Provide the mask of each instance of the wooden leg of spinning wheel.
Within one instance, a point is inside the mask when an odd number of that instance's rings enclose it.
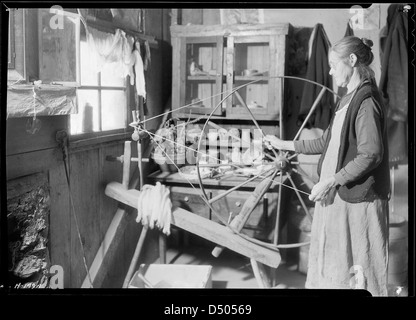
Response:
[[[270,288],[272,287],[271,283],[271,279],[270,279],[266,269],[265,270],[265,266],[261,263],[251,258],[250,260],[253,271],[259,287],[262,288]]]
[[[143,226],[134,254],[132,259],[126,276],[124,280],[123,287],[123,288],[127,288],[130,281],[136,268],[137,263],[145,240],[148,229],[148,227],[147,226]]]
[[[124,147],[123,164],[123,168],[122,183],[125,188],[128,189],[129,185],[130,178],[130,174],[131,154],[131,142],[129,141],[125,141]]]

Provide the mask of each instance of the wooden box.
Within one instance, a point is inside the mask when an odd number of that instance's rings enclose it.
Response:
[[[141,264],[139,270],[135,272],[129,284],[128,288],[151,288],[139,277],[140,273],[155,288],[212,288],[212,266],[208,265],[192,265],[170,264]]]

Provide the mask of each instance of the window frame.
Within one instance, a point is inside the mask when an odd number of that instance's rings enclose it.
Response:
[[[15,49],[15,31],[14,33],[15,25],[15,21],[14,10],[12,9],[10,10],[9,11],[9,25],[8,42],[9,46],[8,47],[8,69],[15,69],[16,52]]]

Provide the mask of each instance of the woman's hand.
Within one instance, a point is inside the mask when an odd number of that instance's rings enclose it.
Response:
[[[335,187],[337,183],[334,177],[330,177],[316,184],[312,189],[309,198],[312,201],[320,201],[325,200],[329,193],[331,189]]]
[[[265,143],[266,147],[270,150],[273,148],[278,149],[283,149],[284,143],[284,141],[280,139],[273,135],[266,135],[264,138]]]

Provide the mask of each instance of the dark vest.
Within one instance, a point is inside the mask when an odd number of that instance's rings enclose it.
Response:
[[[370,201],[378,198],[383,199],[388,199],[390,192],[390,175],[388,159],[388,143],[387,134],[386,115],[377,86],[369,81],[363,81],[349,104],[341,133],[341,143],[338,156],[338,160],[336,172],[343,168],[349,162],[355,158],[357,154],[357,140],[355,126],[355,121],[362,102],[367,98],[371,97],[378,108],[381,115],[382,122],[381,126],[384,151],[383,158],[381,162],[378,166],[355,181],[350,182],[343,186],[338,186],[338,193],[341,199],[350,203],[356,203]],[[331,128],[330,128],[328,138],[324,147],[324,151],[318,163],[318,172],[320,176],[322,164],[330,140]],[[333,116],[330,123],[332,127],[334,116]],[[337,109],[340,107],[338,103]]]

